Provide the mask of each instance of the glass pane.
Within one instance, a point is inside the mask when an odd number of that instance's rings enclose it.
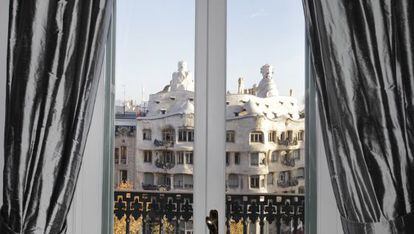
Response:
[[[262,0],[258,1],[244,0],[228,0],[227,57],[227,79],[226,154],[226,209],[231,218],[226,222],[230,233],[304,233],[304,169],[305,165],[304,150],[305,118],[304,114],[305,78],[305,30],[302,6],[302,1]]]
[[[137,0],[117,0],[116,25],[116,85],[114,171],[115,204],[114,211],[114,233],[193,233],[192,215],[193,163],[194,119],[194,72],[195,4],[194,0],[177,0],[173,1],[153,0],[149,1]],[[165,205],[166,209],[159,209]]]

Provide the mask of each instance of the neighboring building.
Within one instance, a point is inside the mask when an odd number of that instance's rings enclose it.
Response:
[[[276,86],[272,77],[273,71],[271,66],[265,64],[261,70],[263,77],[258,86],[245,90],[243,79],[239,78],[239,86],[237,94],[231,94],[227,95],[226,171],[226,179],[227,191],[231,193],[304,193],[304,116],[300,109],[296,98],[289,96],[279,96]],[[193,161],[197,156],[193,154],[194,128],[194,83],[184,61],[178,63],[178,71],[173,73],[171,82],[161,92],[151,95],[144,111],[136,112],[141,114],[135,119],[120,119],[121,115],[117,116],[118,133],[125,126],[136,127],[136,133],[128,136],[124,134],[117,135],[115,144],[117,148],[127,146],[127,166],[121,163],[116,166],[118,181],[124,177],[132,184],[134,190],[158,190],[191,191],[193,186]],[[123,174],[126,169],[127,176]]]

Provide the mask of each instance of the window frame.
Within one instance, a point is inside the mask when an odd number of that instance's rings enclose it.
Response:
[[[195,24],[196,30],[195,41],[195,73],[198,78],[196,85],[196,113],[195,124],[197,128],[195,135],[195,153],[201,157],[194,166],[195,173],[193,178],[194,188],[194,219],[193,230],[197,233],[208,233],[204,220],[206,213],[213,208],[218,209],[220,219],[219,233],[224,232],[225,216],[224,212],[225,206],[225,199],[218,199],[225,194],[225,181],[219,178],[224,178],[225,174],[225,132],[219,129],[225,129],[225,98],[226,66],[226,46],[227,0],[208,1],[200,0],[195,0]],[[113,137],[114,133],[115,66],[116,22],[116,6],[117,0],[114,0],[112,18],[110,25],[106,47],[105,61],[106,65],[105,74],[105,90],[104,143],[102,190],[102,233],[111,234],[113,230],[113,221],[114,147]],[[316,155],[316,106],[316,88],[312,80],[313,75],[310,57],[311,53],[309,43],[305,39],[305,114],[306,130],[304,136],[305,140],[305,197],[305,230],[307,234],[317,233],[317,160],[314,156],[311,161],[309,155]],[[208,105],[208,103],[223,103],[222,107],[218,105]],[[208,184],[207,180],[215,180],[216,184]],[[212,126],[216,124],[213,130],[208,130],[207,126]]]

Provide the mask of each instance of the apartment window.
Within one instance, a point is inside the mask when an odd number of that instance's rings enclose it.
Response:
[[[300,160],[301,156],[300,154],[300,150],[299,149],[297,150],[293,150],[292,155],[295,160]]]
[[[151,129],[143,129],[143,133],[142,137],[143,135],[143,140],[151,140]]]
[[[178,174],[174,175],[174,187],[177,188],[183,188],[184,186],[184,175],[182,174]]]
[[[193,152],[186,152],[185,155],[186,160],[186,164],[193,164]]]
[[[144,151],[144,162],[147,163],[152,163],[152,151]]]
[[[259,188],[259,178],[260,180],[259,176],[250,176],[250,188]]]
[[[173,142],[174,140],[175,130],[172,128],[167,128],[162,131],[162,140],[166,142]]]
[[[286,133],[284,132],[282,132],[280,136],[280,140],[284,141],[286,138]]]
[[[228,166],[230,163],[230,152],[226,152],[226,165]]]
[[[119,164],[119,148],[115,148],[114,156],[115,158],[114,157],[115,164]]]
[[[250,165],[253,166],[258,166],[259,164],[259,154],[257,153],[251,153],[250,156]]]
[[[300,186],[298,189],[298,193],[300,194],[304,194],[305,192],[305,187],[304,186]]]
[[[121,164],[127,164],[127,147],[125,146],[121,146]]]
[[[303,180],[304,176],[304,168],[298,168],[297,172],[296,173],[296,178],[302,178]]]
[[[235,131],[229,130],[227,131],[226,132],[226,142],[234,143],[235,141]]]
[[[154,175],[151,173],[144,173],[144,179],[143,184],[149,185],[153,185],[154,183]]]
[[[173,163],[174,161],[173,151],[162,151],[161,160],[161,162],[166,163]]]
[[[271,161],[273,162],[277,162],[279,157],[279,155],[277,151],[273,151],[271,157]]]
[[[257,131],[250,133],[250,142],[260,143],[264,143],[264,141],[263,132]]]
[[[277,132],[275,131],[270,131],[269,134],[268,138],[269,136],[269,142],[276,142],[277,134]]]
[[[302,130],[301,129],[298,133],[298,139],[299,141],[303,141],[304,137],[304,131]]]
[[[179,129],[178,134],[178,141],[183,142],[193,142],[194,140],[194,130],[192,129]]]
[[[184,152],[182,151],[178,151],[177,153],[176,151],[177,157],[177,164],[184,164]]]
[[[128,178],[127,174],[127,170],[120,170],[119,173],[119,177],[120,181],[118,182],[126,182]]]
[[[274,178],[272,177],[274,177],[274,173],[269,173],[267,177],[267,184],[269,185],[273,185]]]
[[[229,174],[228,181],[228,187],[232,188],[236,188],[239,187],[239,176],[235,174]]]
[[[287,136],[289,141],[292,141],[293,139],[293,132],[294,131],[291,130],[287,131]]]
[[[239,152],[235,152],[234,159],[234,161],[235,165],[239,165],[240,163],[240,153]]]

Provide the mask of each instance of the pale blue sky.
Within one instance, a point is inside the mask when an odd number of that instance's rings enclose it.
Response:
[[[144,95],[146,100],[150,93],[158,92],[170,82],[172,72],[176,71],[178,60],[187,60],[190,70],[194,75],[194,41],[195,7],[194,0],[119,0],[117,4],[117,43],[116,72],[116,99],[124,99],[124,89],[126,98],[140,101],[142,96],[142,87],[144,87]],[[234,92],[237,88],[237,77],[244,76],[247,88],[261,80],[260,67],[267,62],[275,67],[275,80],[281,95],[287,95],[290,88],[294,89],[296,95],[302,102],[304,94],[304,23],[301,0],[228,0],[227,67],[227,89]]]

